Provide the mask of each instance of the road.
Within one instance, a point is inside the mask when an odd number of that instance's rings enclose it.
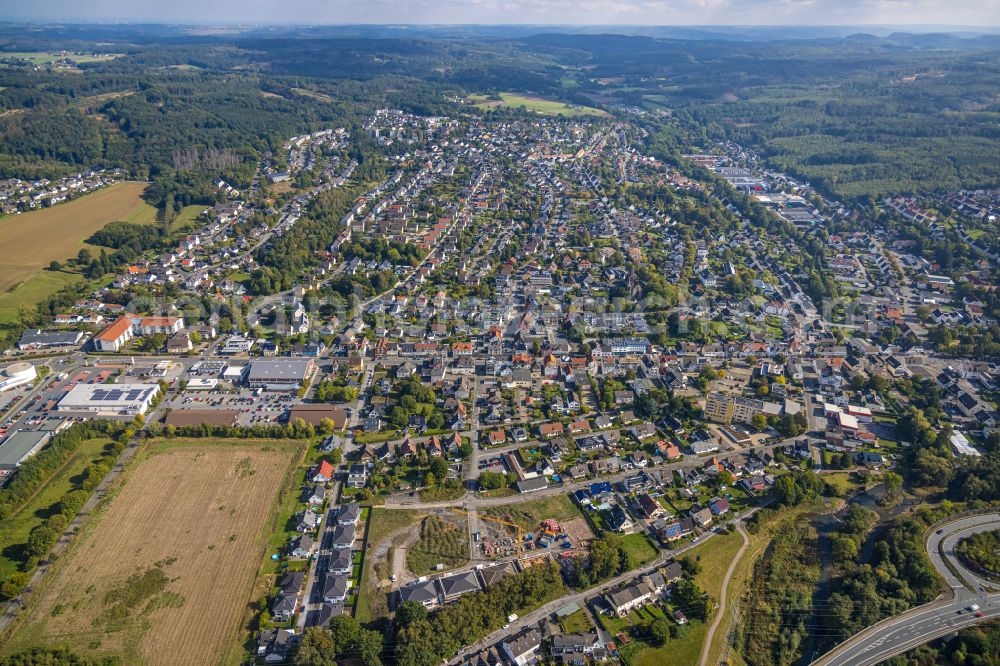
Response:
[[[124,470],[129,460],[138,449],[147,425],[157,421],[161,416],[167,402],[166,395],[155,410],[147,415],[144,426],[138,431],[122,452],[116,462],[60,536],[46,558],[33,573],[24,591],[29,594],[39,583],[50,567],[69,546],[73,538],[78,532],[82,524],[106,496],[109,489],[117,478]],[[3,611],[0,615],[0,631],[5,630],[25,606],[21,594],[3,605]],[[175,390],[168,390],[168,395]]]
[[[569,493],[586,488],[595,481],[615,483],[629,476],[633,476],[642,470],[633,469],[593,479],[552,485],[545,489],[525,494],[503,497],[483,498],[470,493],[454,500],[421,502],[418,493],[398,493],[387,498],[383,508],[392,509],[413,509],[424,510],[460,507],[467,510],[529,501]],[[712,454],[720,461],[737,456],[772,451],[776,448],[790,445],[798,438],[791,438],[764,445],[748,447],[720,453]],[[687,456],[683,460],[645,469],[669,473],[679,469],[687,469],[703,466],[710,457]]]
[[[714,529],[700,535],[682,547],[675,549],[663,554],[653,562],[640,569],[627,572],[594,587],[558,598],[519,618],[505,627],[495,631],[478,642],[465,648],[454,658],[450,660],[450,664],[459,664],[467,654],[473,654],[493,644],[507,636],[513,635],[522,629],[536,624],[567,604],[576,603],[582,608],[586,606],[586,599],[598,596],[641,575],[655,571],[668,562],[675,559],[712,538],[720,533]],[[767,504],[750,509],[732,521],[737,524],[738,529],[742,531],[741,521],[747,519]]]
[[[872,666],[935,639],[987,620],[1000,618],[1000,593],[992,592],[996,588],[964,567],[954,553],[954,547],[963,538],[978,532],[1000,529],[1000,514],[993,513],[959,519],[949,523],[932,533],[926,542],[930,559],[952,591],[929,603],[883,621],[861,632],[813,662],[813,666]],[[961,612],[972,604],[978,604],[985,617],[979,619],[971,612]]]

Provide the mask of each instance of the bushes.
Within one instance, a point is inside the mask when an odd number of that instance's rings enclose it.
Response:
[[[0,491],[0,519],[7,517],[20,508],[77,450],[82,442],[102,436],[115,437],[124,426],[116,422],[100,420],[92,420],[75,424],[66,430],[54,436],[49,444],[38,453],[21,465],[16,476],[6,488]]]
[[[972,563],[974,567],[986,572],[994,577],[1000,575],[1000,529],[988,532],[976,533],[961,541],[955,548],[956,553],[964,559]]]
[[[358,390],[353,387],[343,386],[331,381],[322,381],[317,384],[315,396],[316,400],[323,402],[332,402],[339,403],[350,402],[356,400],[358,396]]]
[[[241,439],[262,438],[308,439],[316,435],[316,428],[300,419],[296,419],[291,423],[283,425],[269,424],[258,424],[251,426],[214,425],[205,423],[199,425],[181,426],[168,425],[163,433],[168,437],[211,438],[237,438]]]
[[[446,657],[452,656],[461,646],[472,644],[504,625],[509,614],[526,612],[566,593],[558,567],[554,562],[532,567],[516,575],[504,579],[482,592],[463,596],[456,603],[443,607],[426,619],[414,619],[396,633],[395,654],[397,666],[436,666]]]
[[[437,563],[442,563],[448,568],[456,567],[469,560],[469,543],[466,530],[432,515],[425,518],[420,527],[420,535],[418,543],[407,550],[407,564],[409,569],[419,575],[428,571]]]
[[[772,492],[775,499],[778,503],[787,506],[793,506],[805,501],[816,498],[823,489],[823,482],[818,475],[811,471],[790,474],[779,477],[775,482]]]
[[[876,538],[872,554],[868,562],[847,562],[842,574],[836,581],[824,618],[833,640],[842,640],[886,617],[900,613],[915,605],[933,600],[939,592],[937,574],[927,554],[924,542],[926,526],[914,518],[907,518],[892,525]]]
[[[15,572],[9,576],[6,580],[0,583],[0,598],[5,600],[13,598],[20,594],[27,585],[30,579],[30,574],[27,572]]]
[[[628,551],[624,546],[622,538],[615,534],[608,532],[592,541],[589,556],[579,555],[573,558],[571,571],[568,575],[568,580],[570,584],[579,589],[588,588],[616,575],[632,568]]]
[[[80,656],[65,648],[36,647],[4,657],[0,657],[0,666],[115,666],[121,663],[116,657],[93,658]]]
[[[747,606],[742,651],[746,663],[751,666],[790,665],[801,656],[802,644],[809,631],[809,619],[813,589],[820,575],[815,535],[808,523],[796,524],[777,532],[765,555],[755,563],[746,602]]]

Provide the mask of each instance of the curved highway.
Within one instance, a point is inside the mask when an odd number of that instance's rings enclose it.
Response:
[[[1000,617],[1000,588],[979,577],[964,566],[953,551],[958,542],[974,533],[1000,529],[1000,514],[994,513],[967,517],[953,521],[935,530],[928,538],[927,545],[930,559],[952,591],[934,601],[901,614],[884,620],[862,631],[813,662],[813,666],[872,666],[928,642],[981,622]],[[984,617],[979,617],[968,609],[973,604],[978,605]]]

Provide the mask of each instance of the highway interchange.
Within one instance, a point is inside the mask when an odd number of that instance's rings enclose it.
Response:
[[[872,666],[930,641],[950,634],[975,624],[1000,617],[1000,594],[997,587],[979,577],[963,565],[954,552],[955,546],[963,539],[974,533],[1000,529],[1000,514],[990,513],[957,519],[933,530],[928,538],[927,546],[931,561],[951,591],[929,603],[883,621],[866,629],[814,661],[812,666]],[[982,617],[968,609],[973,605],[979,605]]]

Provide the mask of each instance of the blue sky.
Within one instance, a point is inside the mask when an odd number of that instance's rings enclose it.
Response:
[[[166,0],[43,0],[29,3],[22,0],[0,0],[0,19],[53,21],[144,22],[249,24],[260,23],[341,24],[369,23],[416,24],[537,24],[706,25],[841,25],[902,24],[990,26],[1000,25],[1000,0],[753,0]]]

